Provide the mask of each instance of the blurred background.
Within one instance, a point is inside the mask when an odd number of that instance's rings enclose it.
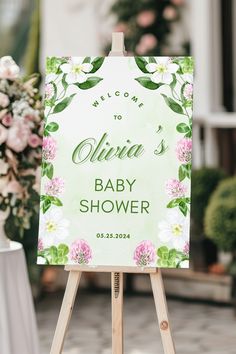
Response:
[[[89,0],[0,0],[0,57],[11,54],[26,76],[39,71],[43,80],[46,56],[93,56],[106,55],[110,48],[111,32],[124,31],[128,55],[193,55],[195,63],[194,102],[191,246],[191,270],[163,270],[165,285],[169,301],[170,315],[173,325],[177,351],[188,354],[193,353],[236,354],[236,341],[235,337],[236,321],[234,314],[236,303],[236,97],[236,0]],[[66,353],[80,353],[77,348],[84,349],[88,353],[110,353],[110,335],[109,300],[110,280],[107,274],[89,274],[83,278],[83,288],[78,304],[80,311],[77,315],[77,304],[66,342]],[[67,277],[63,269],[59,267],[44,268],[35,264],[36,257],[38,217],[21,239],[16,232],[9,236],[24,245],[36,307],[42,354],[48,353]],[[126,310],[127,354],[151,354],[161,347],[148,277],[140,275],[128,275],[126,279],[127,306]],[[88,342],[93,335],[94,342]],[[144,328],[147,334],[141,335]]]

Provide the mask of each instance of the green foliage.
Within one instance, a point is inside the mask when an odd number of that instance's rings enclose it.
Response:
[[[203,234],[203,221],[206,208],[210,197],[220,181],[226,177],[226,173],[219,169],[209,168],[203,168],[201,169],[192,171],[192,188],[191,195],[192,199],[191,208],[191,216],[193,220],[193,231],[197,234]]]
[[[158,247],[157,252],[158,259],[157,263],[159,267],[175,268],[179,268],[181,266],[181,262],[185,260],[189,260],[189,257],[185,254],[184,253],[173,248],[174,249],[168,249],[168,247],[164,246],[163,246],[159,248]]]
[[[138,82],[144,87],[149,89],[151,90],[155,90],[159,88],[159,87],[163,85],[162,83],[158,83],[158,84],[153,82],[150,78],[151,77],[137,77],[139,78],[134,79]]]
[[[226,251],[236,251],[236,177],[231,177],[219,183],[219,184],[215,191],[212,195],[210,199],[209,205],[207,207],[205,217],[205,231],[206,235],[214,240],[218,246],[220,248]]]
[[[75,93],[65,98],[61,101],[55,105],[53,112],[55,115],[55,113],[59,113],[63,111],[66,107],[67,108],[72,101],[73,97],[77,94]]]
[[[174,100],[170,97],[168,97],[164,94],[161,94],[165,100],[166,103],[171,109],[173,111],[176,113],[180,114],[184,114],[183,110],[180,104],[179,104]]]
[[[46,262],[46,264],[51,264],[56,265],[65,264],[68,262],[68,258],[69,248],[66,244],[59,244],[58,247],[54,246],[52,246],[48,248],[43,249],[42,251],[38,251],[38,256],[44,258]]]
[[[102,78],[94,76],[95,77],[90,77],[83,83],[76,83],[75,85],[81,89],[83,89],[84,90],[89,89],[95,86],[101,81],[103,80]]]
[[[173,4],[170,0],[160,1],[162,0],[141,0],[137,1],[131,0],[116,0],[111,8],[111,12],[117,19],[117,31],[124,31],[125,35],[125,43],[126,49],[136,55],[140,54],[149,55],[157,55],[164,54],[162,49],[165,49],[165,55],[175,54],[173,53],[166,53],[167,45],[167,36],[170,32],[172,23],[179,20],[181,12],[180,10],[181,6]],[[152,48],[147,48],[145,53],[139,53],[138,46],[142,41],[142,37],[147,34],[153,36],[154,39]],[[148,24],[143,26],[138,20],[138,16],[147,10],[153,12],[153,20]],[[173,14],[173,18],[169,18],[166,15],[166,11],[170,10]],[[186,54],[185,43],[183,43],[183,54]],[[107,48],[108,52],[110,49],[110,44]]]
[[[180,198],[173,199],[167,204],[167,208],[173,208],[178,207],[181,212],[184,216],[186,216],[189,209],[188,205],[190,205],[190,198],[186,197],[184,197]]]

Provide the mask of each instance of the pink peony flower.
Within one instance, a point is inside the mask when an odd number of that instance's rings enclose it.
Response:
[[[171,198],[180,198],[185,196],[187,189],[185,185],[179,181],[175,179],[169,179],[166,183],[166,191],[167,195]]]
[[[164,9],[163,14],[163,16],[165,20],[172,21],[176,19],[177,17],[177,13],[176,9],[172,6],[168,6]]]
[[[7,114],[2,118],[2,122],[6,127],[10,127],[12,125],[13,119],[11,114]]]
[[[47,83],[45,86],[45,99],[48,100],[49,100],[53,97],[54,93],[54,87],[52,83]]]
[[[193,85],[191,84],[186,84],[184,88],[183,94],[186,99],[188,100],[192,100],[193,96]]]
[[[143,55],[154,48],[158,44],[157,39],[153,34],[149,33],[150,34],[145,34],[141,37],[140,41],[136,47],[136,52],[141,55]]]
[[[28,142],[29,146],[32,146],[30,147],[35,148],[39,146],[40,144],[41,146],[42,141],[40,137],[36,134],[31,134],[28,139]]]
[[[42,251],[44,249],[43,242],[41,238],[39,238],[38,241],[38,251]]]
[[[186,242],[183,249],[183,252],[185,255],[189,255],[190,247],[190,246],[189,242]]]
[[[155,254],[156,254],[154,245],[153,245],[151,241],[147,240],[144,240],[137,246],[135,250],[133,259],[134,259],[137,266],[147,266],[153,263],[155,259]]]
[[[8,131],[8,135],[6,143],[9,148],[18,153],[24,150],[28,144],[28,140],[30,133],[30,129],[28,125],[22,120],[14,120],[12,125],[9,129]]]
[[[81,239],[72,243],[70,251],[70,257],[75,263],[80,264],[88,264],[89,262],[92,258],[92,253],[91,249],[89,245],[85,240]]]
[[[6,186],[4,191],[3,192],[4,195],[7,195],[9,193],[18,195],[18,197],[22,197],[21,196],[23,192],[23,189],[20,183],[16,180],[13,180],[9,182]]]
[[[50,161],[54,160],[54,159],[56,155],[56,142],[53,138],[49,136],[50,137],[44,137],[43,140],[43,144],[42,155],[44,160]]]
[[[47,195],[57,197],[64,191],[64,186],[65,184],[63,179],[59,177],[55,177],[47,182],[45,186],[45,190]]]
[[[139,26],[144,28],[149,26],[152,25],[155,20],[156,16],[156,15],[153,11],[149,10],[147,10],[140,12],[137,16],[137,23]]]
[[[4,143],[6,140],[8,135],[8,131],[4,126],[0,124],[0,144]]]
[[[190,162],[191,162],[192,143],[192,140],[189,138],[183,138],[177,142],[177,145],[175,150],[177,155],[177,157],[182,163],[186,164]]]
[[[0,59],[0,78],[3,79],[8,79],[12,80],[16,79],[19,75],[20,70],[13,59],[9,56],[5,56]]]
[[[0,105],[2,108],[6,108],[9,104],[10,102],[9,97],[5,94],[0,92]]]

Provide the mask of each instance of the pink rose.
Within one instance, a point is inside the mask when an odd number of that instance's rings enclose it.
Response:
[[[31,134],[28,139],[28,142],[29,146],[32,146],[30,147],[35,148],[39,146],[40,144],[41,146],[42,141],[40,137],[36,134]]]
[[[177,13],[176,9],[172,6],[168,6],[164,9],[163,14],[163,16],[165,20],[172,21],[176,19],[177,17]]]
[[[192,140],[189,138],[183,138],[177,142],[177,145],[175,150],[177,155],[177,157],[179,160],[181,162],[185,164],[191,162],[192,143]]]
[[[0,105],[2,108],[6,108],[9,104],[10,102],[9,97],[5,94],[0,92]]]
[[[144,28],[149,26],[152,25],[155,20],[156,16],[156,15],[153,11],[149,10],[144,10],[146,11],[143,11],[137,15],[137,20],[136,18],[137,23],[139,26]]]
[[[12,124],[13,119],[11,114],[7,114],[2,118],[2,122],[6,127],[10,127]]]
[[[14,120],[13,125],[9,128],[8,133],[8,135],[6,143],[9,148],[18,153],[24,150],[28,144],[28,141],[30,133],[30,129],[28,125],[22,120]]]
[[[13,194],[18,194],[16,195],[21,196],[23,191],[23,189],[19,182],[15,180],[13,180],[9,182],[5,188],[4,194],[6,195],[10,193]]]
[[[137,266],[147,266],[153,263],[155,259],[155,254],[156,254],[155,250],[155,246],[152,243],[152,242],[148,240],[143,240],[136,248],[134,254],[134,260]]]
[[[140,41],[136,47],[136,52],[141,55],[143,55],[154,48],[155,48],[158,42],[156,37],[152,34],[146,34],[141,37]]]
[[[6,141],[8,134],[8,130],[4,127],[2,126],[4,125],[0,124],[0,144],[4,143]]]
[[[19,75],[20,70],[19,69],[12,57],[8,56],[5,56],[0,59],[0,78],[4,79],[8,79],[12,80],[16,79]]]

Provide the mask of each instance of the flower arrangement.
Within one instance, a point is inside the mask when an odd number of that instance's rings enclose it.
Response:
[[[38,213],[39,197],[38,198],[39,191],[40,171],[42,136],[43,131],[42,122],[42,106],[38,89],[34,87],[37,81],[37,76],[33,75],[25,78],[20,77],[20,69],[11,57],[5,56],[0,59],[0,164],[0,210],[9,210],[9,216],[22,237],[25,230],[30,228],[31,221],[31,217]]]

